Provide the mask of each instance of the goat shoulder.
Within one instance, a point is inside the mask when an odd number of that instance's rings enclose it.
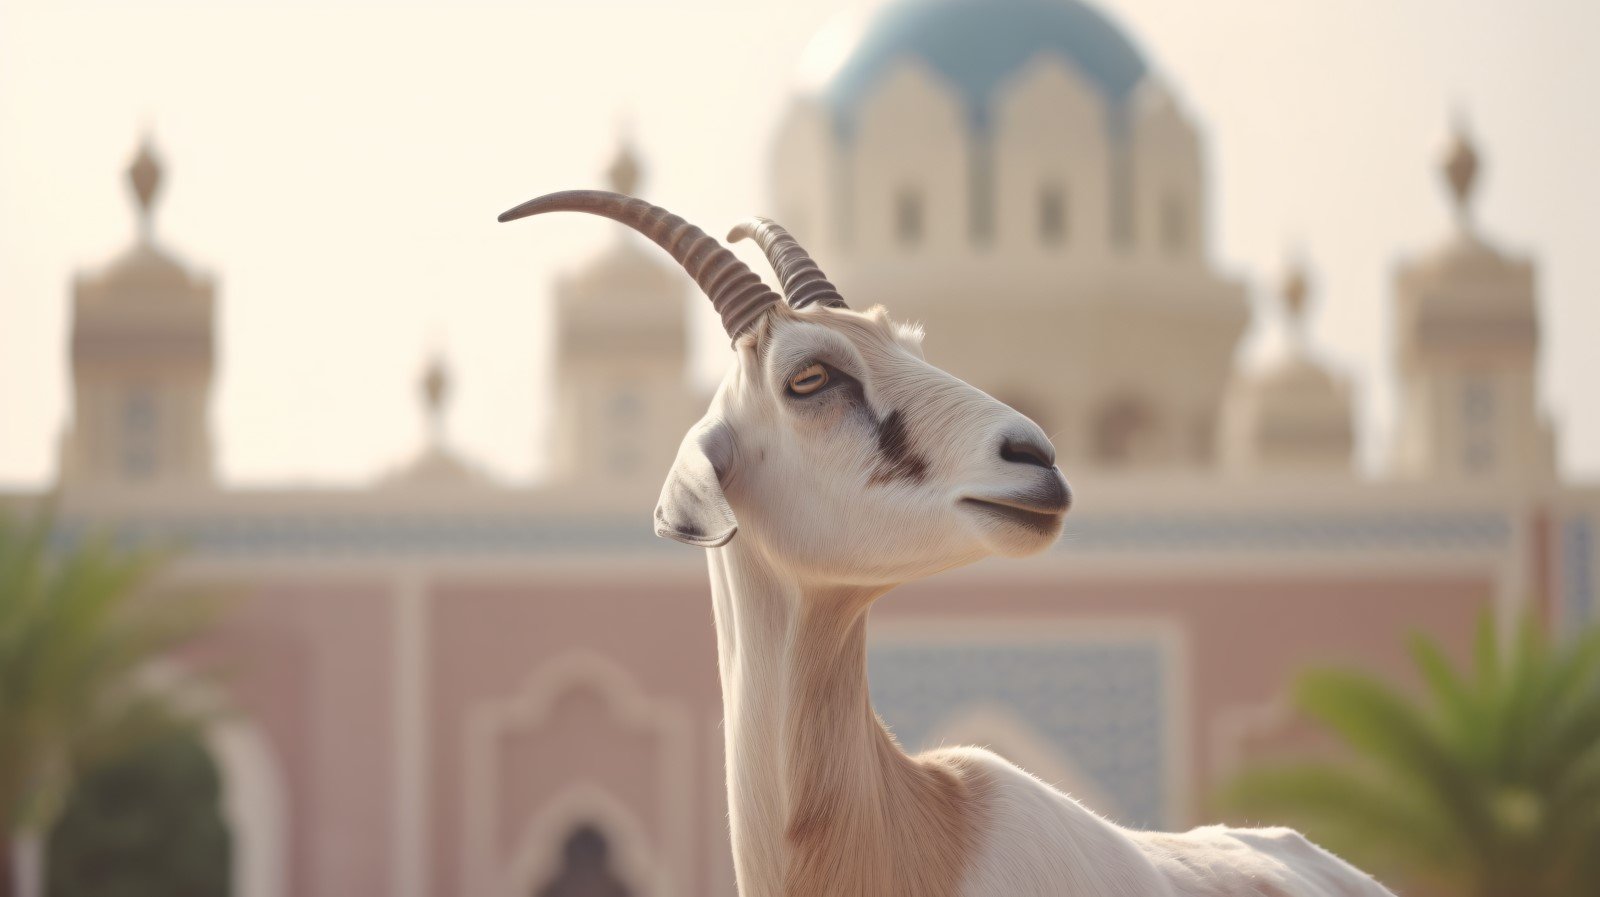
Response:
[[[964,748],[969,766],[982,770],[988,784],[984,812],[988,825],[962,885],[962,897],[1273,897],[1393,897],[1392,893],[1355,867],[1287,828],[1240,829],[1212,826],[1176,834],[1133,831],[1115,825],[1054,788],[988,751]]]

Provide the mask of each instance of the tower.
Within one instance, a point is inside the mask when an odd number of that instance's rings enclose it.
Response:
[[[862,306],[883,303],[898,317],[927,324],[926,350],[941,366],[1027,414],[1052,435],[1064,464],[1079,472],[1207,471],[1216,468],[1217,421],[1248,315],[1244,285],[1211,261],[1202,129],[1128,35],[1110,17],[1080,0],[908,0],[884,5],[833,66],[791,102],[773,142],[770,187],[774,214],[822,261],[832,281]]]
[[[163,184],[163,167],[148,139],[142,142],[127,172],[136,202],[138,232],[133,246],[98,271],[81,273],[74,280],[71,328],[72,418],[61,445],[60,478],[72,486],[208,486],[214,477],[209,408],[215,365],[215,288],[211,277],[191,270],[156,242],[152,209]]]
[[[1495,247],[1481,234],[1470,209],[1480,167],[1479,156],[1464,128],[1458,125],[1443,159],[1442,172],[1456,208],[1454,234],[1438,249],[1402,264],[1395,279],[1395,307],[1400,397],[1394,456],[1395,473],[1408,478],[1540,480],[1554,474],[1552,428],[1538,409],[1536,370],[1540,337],[1533,262]]]
[[[560,278],[555,285],[556,340],[554,350],[557,389],[551,474],[555,483],[577,485],[598,494],[614,487],[631,500],[658,489],[676,447],[694,417],[685,382],[688,367],[686,281],[678,268],[661,263],[658,250],[632,231],[618,230],[611,245],[585,266]],[[625,142],[607,172],[611,190],[636,196],[642,180],[641,164]]]
[[[1347,382],[1312,353],[1306,322],[1311,284],[1302,264],[1296,262],[1289,271],[1281,291],[1288,332],[1286,356],[1260,372],[1241,372],[1231,386],[1223,418],[1222,453],[1225,465],[1231,470],[1253,474],[1290,473],[1348,474],[1352,468],[1354,443],[1351,401]]]
[[[454,389],[450,370],[442,355],[435,355],[426,366],[418,383],[419,396],[426,420],[427,435],[424,447],[408,464],[385,479],[383,485],[389,488],[442,491],[486,488],[495,484],[477,468],[453,449],[448,438],[446,422],[449,402]]]

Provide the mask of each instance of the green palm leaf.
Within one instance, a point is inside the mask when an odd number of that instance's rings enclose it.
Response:
[[[204,596],[163,587],[159,579],[170,557],[166,553],[122,547],[98,536],[58,550],[51,544],[57,525],[49,507],[27,519],[0,507],[0,823],[6,831],[38,830],[49,824],[78,772],[192,722],[191,715],[134,684],[144,667],[194,634],[209,618],[213,606]]]
[[[1416,697],[1368,674],[1344,670],[1313,670],[1301,675],[1294,692],[1299,711],[1325,727],[1344,747],[1343,758],[1248,771],[1224,789],[1223,804],[1256,820],[1290,821],[1357,863],[1397,874],[1403,882],[1445,884],[1449,893],[1503,897],[1600,897],[1600,628],[1554,644],[1532,620],[1524,623],[1507,639],[1486,614],[1478,628],[1467,668],[1454,666],[1438,643],[1420,636],[1411,639],[1410,652],[1424,687]]]

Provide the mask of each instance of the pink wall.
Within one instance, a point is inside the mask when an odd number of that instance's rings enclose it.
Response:
[[[383,587],[374,581],[328,582],[306,579],[268,579],[237,595],[221,628],[190,654],[196,665],[220,670],[221,685],[240,710],[260,724],[273,751],[284,783],[289,818],[287,886],[292,894],[323,897],[389,892],[389,819],[393,810],[390,677],[392,606]]]
[[[705,737],[721,714],[714,635],[707,587],[701,577],[682,576],[659,585],[604,583],[588,580],[463,579],[438,581],[432,593],[432,776],[434,865],[431,889],[440,894],[460,888],[466,731],[472,707],[516,697],[531,675],[552,660],[576,651],[595,652],[621,665],[648,699],[678,701],[688,713],[689,755],[681,772],[691,800],[690,877],[686,893],[704,893],[710,872],[706,839],[726,823],[722,806],[706,806],[705,753],[721,754],[721,743]],[[546,728],[510,741],[510,756],[526,758],[522,768],[501,776],[507,792],[496,796],[504,830],[565,784],[591,775],[628,804],[660,852],[666,837],[659,824],[660,799],[655,767],[662,745],[621,731],[593,695],[580,691],[564,696]]]
[[[552,795],[582,777],[601,781],[636,818],[657,853],[670,843],[686,843],[684,894],[709,894],[726,876],[725,812],[720,784],[720,697],[708,587],[701,572],[686,567],[650,581],[621,569],[609,583],[596,576],[436,575],[427,584],[426,618],[429,895],[461,891],[468,724],[476,709],[516,699],[536,672],[572,652],[593,652],[617,664],[648,702],[673,702],[685,712],[688,752],[680,771],[688,798],[688,834],[662,830],[659,764],[668,753],[660,735],[619,727],[614,710],[596,690],[580,687],[561,693],[542,727],[516,730],[497,742],[496,851],[504,860],[518,831]],[[910,586],[889,597],[875,613],[880,621],[968,615],[987,620],[1055,619],[1067,627],[1111,621],[1168,621],[1183,633],[1192,714],[1185,738],[1197,796],[1210,792],[1218,759],[1212,732],[1218,714],[1278,699],[1292,674],[1311,663],[1351,664],[1406,677],[1405,634],[1423,628],[1459,648],[1469,643],[1474,620],[1494,592],[1488,576],[1360,573],[1236,577],[1223,574],[1177,578],[1154,570],[1147,577],[1052,574],[1002,583],[977,576],[949,576]],[[265,728],[284,775],[291,818],[289,886],[292,894],[321,897],[393,893],[396,798],[395,631],[399,604],[392,580],[304,576],[267,578],[246,592],[219,631],[192,654],[196,662],[221,664],[238,705]]]

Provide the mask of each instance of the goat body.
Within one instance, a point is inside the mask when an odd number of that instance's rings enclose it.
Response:
[[[536,198],[503,214],[502,221],[560,209],[603,215],[633,227],[669,252],[698,282],[721,317],[737,355],[706,415],[684,440],[655,510],[657,534],[708,550],[724,707],[730,819],[737,877],[744,897],[1235,897],[1374,897],[1388,893],[1367,877],[1288,830],[1200,829],[1180,836],[1124,831],[989,752],[966,748],[909,758],[874,715],[866,683],[865,630],[871,603],[896,585],[992,555],[1023,556],[1047,549],[1058,537],[1072,497],[1049,440],[1033,420],[923,360],[920,329],[892,324],[883,308],[855,312],[786,230],[765,219],[738,226],[731,238],[754,237],[782,278],[787,303],[715,239],[675,215],[641,200],[601,191],[569,191]]]
[[[737,541],[709,552],[724,699],[728,786],[736,868],[743,897],[1344,897],[1393,897],[1370,877],[1288,829],[1232,829],[1216,826],[1175,834],[1132,831],[1115,825],[988,750],[958,747],[908,757],[872,711],[867,688],[865,648],[867,608],[882,589],[805,588],[784,580],[759,554]]]

